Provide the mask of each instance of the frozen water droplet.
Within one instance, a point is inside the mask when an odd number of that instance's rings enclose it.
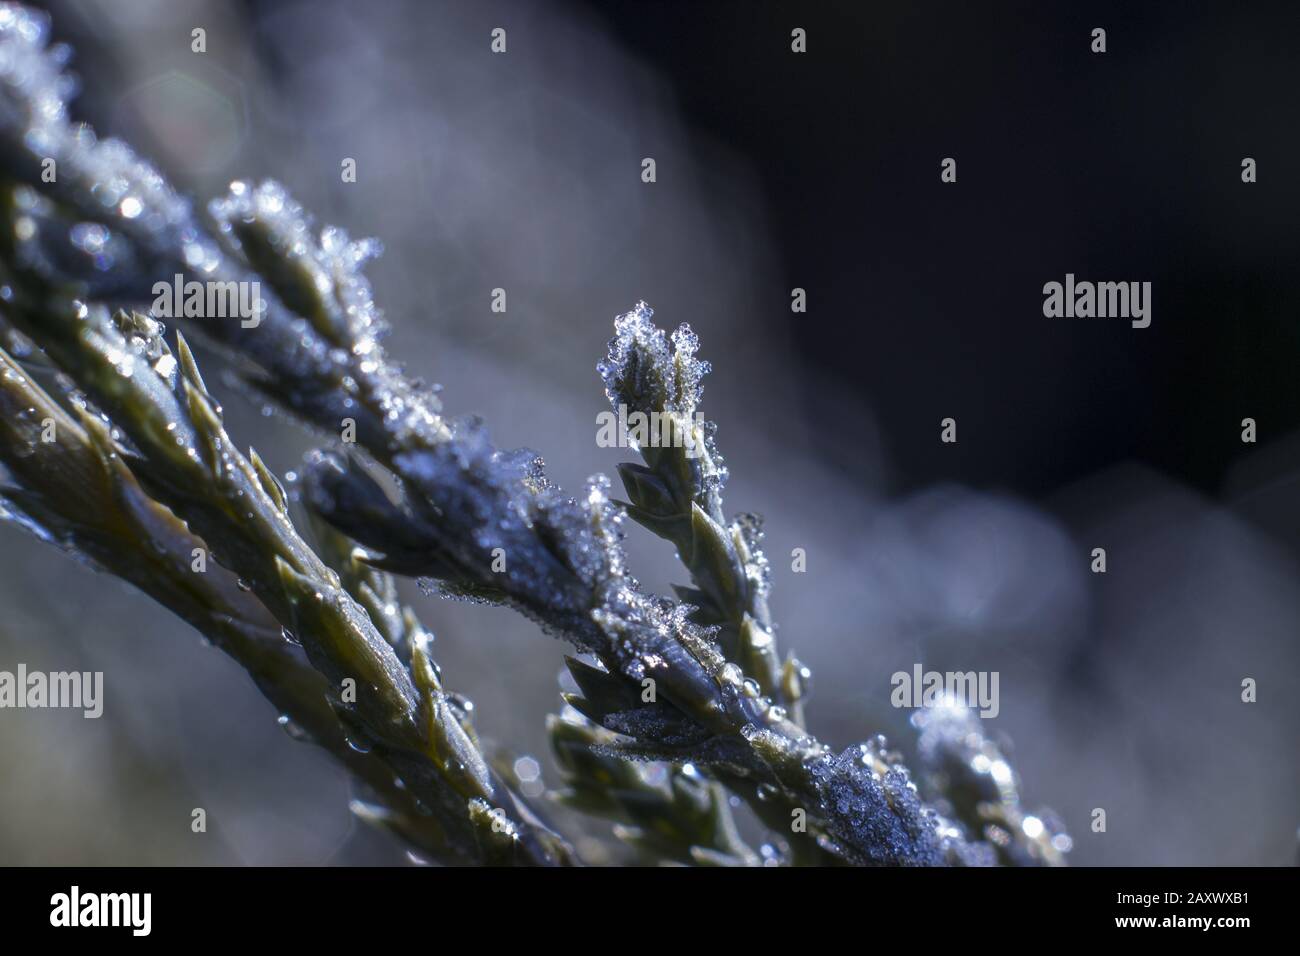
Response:
[[[304,740],[309,736],[305,730],[299,725],[288,715],[285,714],[280,716],[277,720],[278,725],[294,740]]]

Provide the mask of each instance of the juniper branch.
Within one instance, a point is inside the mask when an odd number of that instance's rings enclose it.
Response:
[[[369,793],[358,806],[421,851],[442,859],[456,859],[465,849],[451,842],[436,818],[426,813],[376,754],[354,749],[328,701],[325,680],[282,635],[282,626],[253,595],[239,586],[235,575],[216,565],[199,575],[192,570],[193,554],[207,547],[173,513],[146,493],[124,461],[109,424],[85,404],[69,411],[42,388],[8,352],[0,348],[0,459],[6,470],[0,493],[8,519],[18,522],[41,539],[128,582],[176,614],[240,664],[281,715],[282,724],[294,735],[312,740],[348,768]]]
[[[589,716],[628,740],[618,753],[708,765],[775,826],[785,811],[808,813],[809,840],[829,857],[852,863],[973,862],[979,854],[918,798],[905,769],[861,747],[834,755],[763,691],[784,695],[763,641],[744,634],[746,616],[770,635],[760,588],[749,588],[751,557],[745,534],[726,540],[720,508],[691,485],[692,540],[686,557],[705,596],[716,591],[720,626],[734,625],[753,679],[715,643],[715,631],[690,619],[692,607],[644,593],[625,568],[620,510],[609,501],[604,481],[592,481],[578,501],[549,484],[535,455],[494,449],[478,425],[444,420],[435,398],[393,366],[378,343],[383,324],[358,265],[375,247],[351,242],[336,229],[311,237],[306,219],[277,185],[238,186],[212,210],[218,229],[214,239],[159,175],[119,144],[99,142],[66,122],[61,65],[25,37],[7,36],[0,21],[0,133],[13,144],[8,170],[30,184],[37,159],[56,155],[66,175],[44,196],[21,190],[9,258],[22,270],[62,289],[74,284],[89,299],[140,301],[147,281],[183,263],[212,278],[260,276],[268,286],[267,305],[255,332],[233,323],[204,323],[203,332],[238,356],[247,381],[318,427],[335,433],[345,417],[355,419],[358,443],[399,480],[399,500],[389,500],[357,454],[321,453],[306,468],[305,494],[321,516],[376,554],[374,563],[398,573],[439,579],[447,592],[511,605],[598,659],[607,695],[627,705],[611,711],[592,703]],[[353,716],[374,736],[396,735],[386,748],[393,759],[425,743],[409,725],[432,672],[413,659],[414,683],[373,627],[356,639],[364,615],[298,539],[273,521],[246,530],[227,527],[233,516],[230,500],[196,501],[185,481],[222,479],[229,470],[238,486],[275,502],[275,492],[248,460],[210,470],[229,451],[215,407],[186,362],[183,396],[204,450],[199,470],[150,448],[150,487],[202,532],[209,521],[229,535],[255,592],[283,612],[286,598],[272,589],[277,576],[290,595],[287,608],[321,633],[307,645],[323,672],[336,678],[348,665],[383,683],[382,693]],[[99,362],[94,383],[110,400],[124,389]],[[130,437],[143,448],[162,439],[143,422]],[[54,353],[77,346],[64,333],[42,343]],[[104,225],[90,237],[74,227],[80,219]],[[647,677],[659,691],[649,702],[638,695]],[[493,554],[508,555],[508,570],[493,569]],[[314,601],[323,585],[338,600]],[[92,326],[103,329],[102,313],[92,310]]]
[[[585,676],[583,695],[569,700],[581,713],[632,741],[616,749],[623,756],[697,763],[708,768],[751,803],[769,825],[788,825],[795,810],[808,814],[808,837],[821,853],[813,859],[884,863],[928,863],[974,859],[954,830],[937,831],[935,815],[921,803],[903,767],[891,766],[883,775],[854,748],[837,756],[787,718],[782,708],[750,688],[740,667],[724,657],[710,632],[689,621],[690,607],[643,593],[625,570],[620,526],[624,514],[607,497],[603,480],[591,482],[581,502],[547,496],[548,509],[533,522],[539,531],[564,529],[554,540],[572,578],[560,596],[572,602],[555,607],[533,603],[509,573],[476,578],[452,575],[434,563],[412,566],[409,552],[401,561],[407,570],[445,578],[456,592],[496,598],[527,613],[602,662]],[[366,502],[363,543],[375,548],[390,534],[411,532],[416,541],[424,531],[416,502],[406,496],[398,503],[386,502],[374,480],[351,461],[336,457],[309,474],[324,514],[345,523],[351,511],[338,502]],[[658,692],[650,702],[640,696],[647,677]],[[438,528],[445,535],[457,518],[450,512]]]
[[[739,663],[746,676],[756,681],[760,692],[786,707],[796,723],[803,724],[801,703],[810,673],[792,656],[780,663],[767,598],[770,587],[770,568],[761,548],[761,520],[746,513],[728,524],[722,509],[722,490],[729,473],[715,444],[716,425],[698,418],[703,377],[711,367],[695,357],[699,340],[687,324],[680,327],[670,338],[651,321],[653,311],[642,301],[634,310],[617,319],[607,358],[599,367],[609,399],[620,419],[629,414],[643,415],[642,422],[660,423],[659,429],[642,429],[637,446],[645,465],[624,463],[617,466],[629,499],[628,514],[641,525],[674,544],[696,587],[675,589],[681,598],[697,608],[691,620],[716,629],[725,655]]]
[[[673,862],[686,865],[751,866],[758,863],[758,855],[742,841],[728,807],[728,796],[724,788],[695,771],[681,772],[679,768],[663,769],[663,780],[653,780],[636,764],[618,755],[619,736],[594,724],[572,709],[561,715],[548,717],[548,734],[567,787],[555,797],[576,810],[616,821],[615,833],[651,863]]]
[[[12,231],[11,260],[49,281],[75,285],[86,295],[126,304],[143,301],[152,277],[189,269],[218,280],[255,278],[249,266],[261,266],[267,286],[267,310],[255,335],[234,323],[203,326],[196,331],[238,353],[246,380],[280,404],[321,427],[336,429],[346,416],[357,422],[363,443],[380,452],[414,451],[449,437],[433,393],[405,380],[386,360],[378,343],[384,326],[358,266],[377,244],[349,242],[339,230],[325,229],[318,242],[306,232],[306,220],[278,186],[268,183],[254,190],[236,183],[225,200],[213,204],[215,232],[212,237],[160,175],[122,143],[97,140],[89,128],[71,126],[65,112],[73,84],[63,71],[66,55],[44,49],[46,29],[43,18],[6,6],[8,21],[0,34],[1,130],[13,146],[0,161],[17,180],[38,183],[38,163],[55,162],[60,173],[54,182],[12,194],[24,228]],[[101,226],[87,238],[86,222]],[[250,542],[249,558],[262,542]]]
[[[331,571],[295,533],[283,490],[253,451],[246,459],[225,434],[218,407],[207,392],[183,337],[178,338],[178,363],[151,319],[122,312],[110,318],[106,309],[34,294],[41,284],[19,271],[3,275],[12,296],[5,309],[123,428],[131,444],[112,443],[112,455],[131,464],[132,472],[206,540],[221,542],[223,555],[212,555],[239,576],[236,587],[247,590],[301,641],[310,663],[332,684],[331,705],[347,730],[347,746],[375,752],[447,831],[461,831],[448,839],[461,857],[498,862],[554,863],[568,860],[568,849],[506,789],[488,767],[443,690],[423,633],[410,635],[411,666],[408,670]],[[356,682],[354,702],[336,691],[347,678]]]

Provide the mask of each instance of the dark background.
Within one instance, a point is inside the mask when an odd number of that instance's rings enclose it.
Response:
[[[817,372],[848,382],[880,414],[893,462],[892,489],[908,491],[945,478],[1037,496],[1125,459],[1143,461],[1213,492],[1240,451],[1240,419],[1254,416],[1264,436],[1283,434],[1300,422],[1295,370],[1300,343],[1295,224],[1300,215],[1300,139],[1291,104],[1300,87],[1300,12],[1294,4],[1176,3],[790,3],[633,0],[590,4],[626,43],[662,69],[691,123],[742,152],[761,176],[785,271],[772,285],[807,289],[810,307],[803,316],[776,309],[765,320],[792,323],[791,340]],[[1071,271],[1079,279],[1153,282],[1154,323],[1140,331],[1119,320],[1044,319],[1041,288]],[[952,415],[960,423],[957,448],[935,441],[939,419]],[[791,54],[788,31],[796,25],[808,30],[808,54]],[[939,182],[943,157],[958,160],[957,184]],[[1107,53],[1090,52],[1093,27],[1107,29]],[[1257,183],[1242,184],[1240,160],[1257,160]],[[841,439],[853,422],[830,416]]]

